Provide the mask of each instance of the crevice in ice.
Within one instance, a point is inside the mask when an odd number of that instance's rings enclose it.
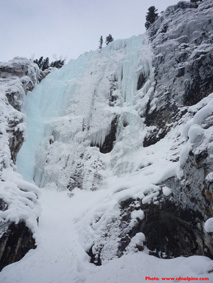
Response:
[[[112,151],[116,137],[117,127],[118,117],[116,116],[111,122],[110,126],[108,128],[99,130],[97,133],[93,134],[93,135],[91,138],[91,146],[95,146],[99,147],[101,153],[108,153]]]
[[[142,72],[141,72],[138,78],[137,85],[137,90],[140,90],[144,85],[147,79],[147,76]]]
[[[108,134],[109,135],[106,135],[103,145],[100,148],[100,152],[103,153],[108,153],[112,151],[114,145],[115,139],[116,141],[117,124],[118,117],[117,116],[112,120],[110,130]]]
[[[111,125],[108,126],[108,127],[104,129],[100,129],[100,130],[92,134],[91,133],[90,139],[91,141],[90,145],[93,146],[91,147],[96,146],[100,148],[102,147],[106,137],[109,133],[111,128]]]

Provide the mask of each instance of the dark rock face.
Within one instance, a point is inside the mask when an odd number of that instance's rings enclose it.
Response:
[[[157,127],[145,136],[143,143],[143,146],[146,147],[156,143],[157,142],[163,138],[164,138],[167,133],[169,129],[166,125],[167,122],[171,121],[171,114],[169,105],[166,106],[168,107],[158,110],[160,111],[154,111],[150,113],[149,112],[149,103],[147,106],[147,112],[145,120],[145,122],[147,126],[151,126],[153,122],[154,119],[156,122]],[[161,131],[158,130],[161,129]]]
[[[186,68],[187,73],[188,72],[192,73],[192,80],[185,85],[185,92],[183,101],[185,105],[192,105],[200,101],[205,96],[213,91],[213,74],[212,70],[213,66],[213,53],[204,52],[201,52],[197,53],[191,66],[191,70],[187,70],[189,68]]]
[[[36,248],[35,241],[32,235],[32,233],[29,229],[25,224],[24,222],[21,222],[17,224],[13,223],[10,224],[7,230],[0,239],[0,271],[6,266],[9,264],[13,263],[22,259],[27,252],[31,249],[35,249]]]
[[[200,213],[191,209],[182,209],[180,205],[176,205],[171,201],[166,200],[159,205],[149,204],[143,207],[146,217],[142,222],[140,228],[144,233],[146,237],[146,244],[150,251],[150,254],[164,258],[169,258],[181,256],[204,255],[213,258],[213,251],[212,246],[208,247],[205,242],[203,235],[204,233],[202,229],[203,217]],[[207,236],[205,237],[212,242],[211,237]]]
[[[2,199],[0,197],[0,211],[4,211],[8,208],[8,204]]]
[[[137,209],[141,209],[145,212],[145,217],[143,220],[139,220],[128,234],[129,238],[125,246],[120,246],[120,253],[124,252],[126,247],[129,243],[131,238],[136,234],[140,232],[144,232],[146,239],[146,245],[150,251],[150,254],[164,258],[169,258],[181,256],[200,255],[205,255],[213,258],[213,253],[212,240],[209,235],[205,235],[205,239],[203,239],[203,228],[202,230],[203,217],[201,213],[187,208],[182,208],[181,205],[174,202],[172,197],[168,198],[163,197],[160,195],[158,204],[151,203],[145,204],[140,203],[140,208],[137,204]],[[134,206],[135,200],[129,199],[121,204],[121,209],[130,219],[131,207],[133,210]],[[211,246],[206,242],[211,241]]]
[[[213,33],[212,35],[213,25],[212,15],[213,9],[213,2],[208,0],[198,3],[179,2],[177,5],[169,7],[158,19],[149,30],[149,32],[154,54],[153,64],[155,68],[155,72],[154,76],[155,82],[155,87],[152,97],[148,103],[145,117],[145,121],[148,126],[156,126],[155,132],[151,133],[151,142],[148,136],[145,141],[145,146],[155,143],[165,136],[169,129],[165,124],[172,123],[177,119],[177,112],[180,111],[182,106],[194,105],[213,91]],[[157,100],[157,105],[152,103]]]
[[[95,252],[93,250],[93,246],[92,246],[87,253],[90,257],[90,263],[92,263],[96,265],[97,266],[101,266],[102,264],[101,257],[100,259],[101,252],[101,248],[99,251]]]
[[[137,90],[140,90],[143,86],[145,83],[147,78],[146,77],[143,73],[141,73],[138,78],[137,86]]]
[[[116,117],[112,120],[111,125],[110,131],[109,133],[105,138],[103,145],[100,148],[100,152],[103,153],[107,153],[111,152],[111,151],[113,148],[114,143],[116,139],[117,124],[117,120],[118,118]]]
[[[14,120],[8,121],[8,132],[10,135],[9,141],[9,145],[11,153],[11,158],[15,164],[16,161],[16,158],[19,151],[24,141],[23,132],[17,127],[19,123],[21,123],[24,121],[21,119],[19,120]]]

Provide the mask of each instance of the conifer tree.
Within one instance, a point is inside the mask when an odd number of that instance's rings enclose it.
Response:
[[[49,58],[47,57],[48,58],[44,59],[42,67],[42,71],[43,71],[49,68]]]
[[[58,60],[53,61],[50,63],[49,64],[49,59],[48,57],[44,59],[42,55],[39,60],[37,59],[36,58],[33,62],[37,64],[39,68],[43,71],[49,68],[50,67],[54,67],[59,69],[60,68],[64,65],[65,61],[65,59],[62,59],[62,58]]]
[[[99,49],[102,49],[103,41],[103,37],[101,35],[100,39],[99,43],[100,41]]]
[[[43,56],[41,57],[40,58],[38,62],[39,69],[40,68],[41,68],[43,64]]]
[[[147,30],[150,26],[150,25],[154,23],[158,17],[157,8],[156,10],[155,6],[151,6],[148,10],[146,17],[146,21],[145,26]]]
[[[106,38],[106,45],[107,45],[114,40],[111,34],[109,34]]]
[[[66,60],[59,59],[61,60],[58,60],[51,62],[50,67],[54,67],[59,69],[60,68],[64,65],[65,61]]]

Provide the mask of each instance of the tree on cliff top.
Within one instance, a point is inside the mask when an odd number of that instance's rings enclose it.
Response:
[[[107,45],[114,40],[111,34],[109,34],[106,38],[106,45]]]
[[[60,59],[55,61],[49,62],[49,58],[47,57],[48,58],[43,58],[43,55],[39,60],[37,59],[33,61],[33,62],[37,64],[39,68],[43,71],[49,68],[50,67],[60,68],[64,65],[65,61],[65,59]]]
[[[155,6],[150,6],[152,7],[149,7],[146,17],[146,21],[145,26],[147,30],[150,26],[150,25],[154,23],[158,17],[157,8],[156,10]]]
[[[100,39],[99,43],[100,41],[99,49],[102,49],[103,41],[103,37],[101,35]]]

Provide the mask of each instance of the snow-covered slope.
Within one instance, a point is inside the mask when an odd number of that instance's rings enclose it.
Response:
[[[53,72],[37,86],[26,98],[24,108],[27,125],[26,140],[17,158],[17,169],[27,181],[33,182],[41,188],[39,201],[42,209],[40,215],[38,229],[34,235],[38,245],[37,249],[28,253],[23,260],[5,268],[0,275],[0,280],[6,283],[19,282],[66,282],[146,282],[145,277],[173,277],[173,281],[180,276],[213,278],[211,273],[213,266],[213,253],[212,226],[212,148],[212,109],[213,97],[211,86],[213,77],[211,68],[204,69],[212,62],[212,28],[210,30],[213,7],[212,1],[206,0],[199,4],[185,3],[181,2],[176,6],[168,8],[150,29],[151,42],[146,35],[115,41],[101,50],[84,54],[61,69]],[[198,60],[201,79],[197,82],[196,89],[200,89],[199,95],[190,94],[189,89],[184,82],[195,78],[195,62],[202,46],[202,60]],[[181,59],[185,71],[175,72],[181,68],[173,64],[181,52],[177,38],[182,38],[187,33],[188,37],[187,56]],[[195,34],[200,34],[203,28],[207,33],[200,37],[200,42],[193,41]],[[198,23],[194,29],[192,19],[196,17]],[[188,30],[196,29],[193,37]],[[178,256],[190,256],[188,259]]]

